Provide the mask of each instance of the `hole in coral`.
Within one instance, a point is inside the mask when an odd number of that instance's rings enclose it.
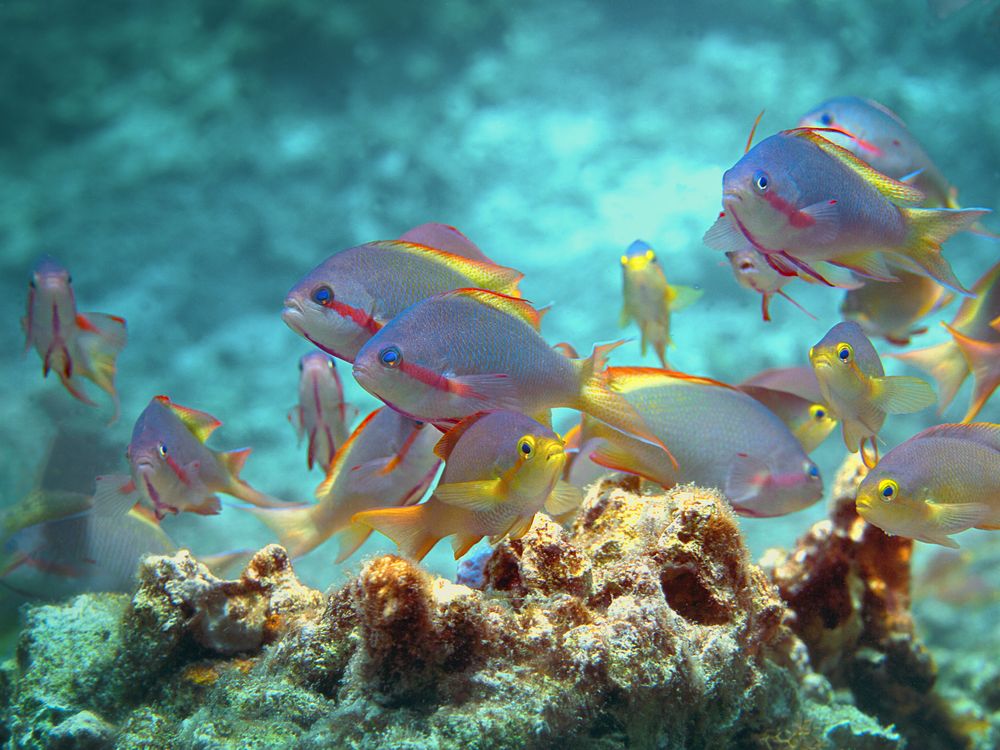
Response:
[[[661,574],[660,583],[665,598],[669,606],[683,618],[702,625],[719,625],[728,623],[730,618],[724,606],[715,599],[693,571],[682,569],[667,569]]]

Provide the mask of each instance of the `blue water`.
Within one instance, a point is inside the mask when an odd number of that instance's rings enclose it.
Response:
[[[877,98],[902,115],[969,205],[1000,206],[1000,76],[994,57],[1000,33],[994,3],[974,3],[940,20],[935,6],[914,0],[877,8],[864,3],[689,4],[633,3],[340,3],[170,4],[160,9],[122,2],[96,8],[16,2],[0,5],[2,107],[0,113],[0,360],[0,504],[10,505],[30,490],[59,425],[70,425],[109,445],[100,473],[125,472],[124,451],[134,419],[155,393],[215,415],[225,423],[212,439],[216,448],[254,447],[243,477],[273,495],[306,500],[322,476],[309,472],[285,414],[296,398],[297,359],[309,347],[278,318],[284,293],[302,275],[339,248],[396,236],[425,221],[453,223],[497,261],[524,271],[523,295],[539,305],[553,303],[543,334],[588,352],[593,342],[636,337],[614,354],[613,364],[655,364],[654,356],[640,357],[636,330],[619,331],[620,253],[637,237],[655,246],[670,281],[702,287],[704,298],[674,318],[671,364],[682,370],[735,382],[766,367],[805,364],[805,353],[836,320],[840,294],[799,284],[795,295],[817,321],[778,299],[772,324],[760,321],[758,296],[737,286],[722,256],[701,245],[701,237],[720,209],[721,174],[739,158],[756,113],[765,109],[759,137],[796,124],[798,116],[831,95],[854,94]],[[34,351],[23,357],[20,327],[31,264],[43,252],[57,256],[72,272],[79,307],[127,317],[130,339],[118,365],[123,419],[105,429],[108,413],[75,403],[52,376],[43,381]],[[163,525],[178,542],[200,552],[260,546],[272,539],[259,523],[229,508],[221,516],[168,518]],[[744,522],[753,552],[786,544],[824,514],[822,504],[785,518]],[[365,557],[394,547],[377,534],[360,553],[338,569],[325,546],[297,565],[306,582],[323,587],[344,579]],[[945,248],[961,280],[970,285],[1000,253],[996,242],[964,234]],[[931,411],[890,419],[883,438],[890,447],[937,419]],[[816,456],[828,480],[844,453],[835,434]],[[452,574],[451,550],[443,543],[425,562],[435,571]],[[376,403],[351,381],[347,397],[366,414]],[[963,534],[965,546],[996,544],[985,531]],[[959,419],[968,400],[967,385],[944,418]],[[996,398],[980,416],[1000,422]],[[935,324],[921,345],[942,339]]]

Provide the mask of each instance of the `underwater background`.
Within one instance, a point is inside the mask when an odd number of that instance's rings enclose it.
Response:
[[[837,319],[841,292],[800,283],[793,294],[817,319],[776,298],[770,323],[761,320],[758,295],[738,287],[723,256],[700,241],[720,210],[721,174],[740,157],[756,114],[765,109],[757,138],[794,126],[802,114],[828,97],[847,94],[876,98],[900,114],[969,206],[1000,207],[1000,12],[995,2],[797,3],[509,2],[178,2],[13,2],[0,3],[0,182],[0,361],[0,507],[9,507],[36,487],[47,468],[70,486],[98,473],[125,473],[124,451],[136,416],[156,393],[211,414],[225,423],[210,443],[217,448],[253,447],[243,478],[277,497],[307,501],[322,475],[310,471],[285,415],[296,399],[297,360],[310,347],[279,319],[283,296],[299,278],[335,251],[434,221],[455,225],[497,262],[523,271],[522,295],[537,305],[552,304],[542,334],[588,353],[593,342],[633,337],[612,355],[612,364],[657,365],[653,352],[640,356],[637,330],[617,325],[622,301],[619,255],[638,237],[654,246],[670,282],[703,288],[702,299],[673,318],[672,367],[734,383],[765,368],[807,364],[806,352]],[[50,253],[71,270],[79,309],[117,314],[128,320],[129,340],[117,364],[123,417],[109,428],[107,398],[97,392],[101,410],[79,404],[23,350],[22,317],[31,267],[41,253]],[[939,662],[996,660],[1000,649],[1000,542],[995,531],[962,533],[957,582],[932,579],[914,605],[917,628]],[[169,516],[162,525],[176,542],[198,554],[264,546],[275,539],[255,518],[226,507],[219,517]],[[827,510],[822,503],[787,517],[739,520],[755,559],[771,546],[788,546]],[[327,545],[294,564],[303,582],[323,590],[355,574],[364,559],[396,547],[376,533],[357,556],[336,567]],[[962,233],[944,247],[958,277],[970,285],[998,256],[996,241]],[[940,418],[930,410],[889,419],[882,437],[890,448]],[[0,589],[5,651],[11,650],[23,595]],[[828,486],[844,454],[838,431],[814,456]],[[365,414],[377,405],[340,365],[349,401]],[[456,568],[447,545],[438,545],[423,564],[449,578]],[[967,383],[943,418],[959,421],[969,396]],[[1000,422],[1000,402],[993,398],[979,419]],[[940,551],[916,544],[917,570]],[[935,321],[917,346],[944,340]],[[557,431],[569,428],[573,414],[557,414]],[[886,359],[890,373],[917,373]],[[950,320],[954,305],[932,320]]]

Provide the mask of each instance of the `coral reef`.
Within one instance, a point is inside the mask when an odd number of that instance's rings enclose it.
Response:
[[[479,589],[436,578],[406,559],[390,555],[368,561],[356,579],[325,597],[297,582],[283,549],[273,545],[256,554],[238,581],[220,581],[186,552],[145,559],[135,596],[81,596],[64,605],[29,608],[16,663],[3,674],[4,730],[15,748],[85,747],[312,748],[328,747],[547,748],[574,742],[582,747],[733,748],[901,748],[900,738],[850,705],[838,702],[826,679],[811,672],[804,646],[785,622],[795,622],[762,570],[750,561],[734,515],[720,494],[687,486],[658,495],[641,495],[633,478],[594,486],[569,531],[541,514],[524,538],[502,542],[486,561]]]
[[[914,540],[888,535],[859,517],[854,508],[855,489],[868,471],[858,457],[852,456],[842,466],[833,485],[830,518],[813,525],[790,554],[771,549],[764,561],[792,613],[788,623],[807,646],[812,667],[827,677],[835,688],[849,688],[859,708],[894,726],[917,748],[970,748],[974,742],[941,695],[934,691],[937,667],[916,633],[910,611],[910,573]]]

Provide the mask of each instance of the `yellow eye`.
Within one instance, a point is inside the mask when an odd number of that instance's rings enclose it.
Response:
[[[845,342],[842,342],[837,345],[837,355],[839,360],[844,363],[848,363],[852,361],[854,352],[853,351],[853,347],[849,344]]]
[[[627,266],[629,261],[628,257],[626,255],[622,255],[620,259],[620,261],[623,266]]]
[[[652,261],[655,257],[654,250],[650,249],[645,252],[645,257],[647,261]]]
[[[880,498],[885,502],[890,502],[897,496],[899,489],[897,482],[891,479],[882,479],[878,485],[878,493]]]
[[[808,359],[812,360],[813,358],[815,347],[810,347],[808,354]]]
[[[523,460],[529,460],[534,456],[536,444],[534,438],[529,435],[524,435],[518,442],[518,448],[519,454]]]
[[[822,404],[812,404],[809,409],[809,413],[811,418],[816,421],[821,421],[827,417],[827,410]]]

